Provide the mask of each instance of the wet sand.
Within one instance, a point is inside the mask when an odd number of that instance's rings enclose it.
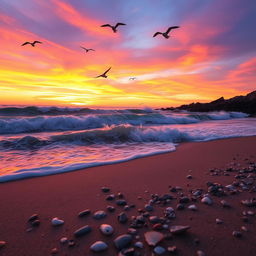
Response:
[[[0,184],[1,205],[0,216],[0,240],[6,241],[6,246],[0,249],[0,255],[13,256],[43,256],[50,255],[53,248],[58,248],[58,255],[102,255],[107,256],[119,254],[113,245],[114,238],[127,232],[130,223],[122,224],[118,223],[116,215],[123,211],[122,207],[116,206],[114,201],[105,201],[106,194],[102,193],[101,186],[108,186],[113,194],[123,193],[128,204],[135,204],[136,208],[125,211],[129,217],[139,215],[137,208],[143,208],[150,198],[151,193],[165,194],[169,193],[178,199],[180,195],[169,191],[170,186],[179,186],[183,188],[184,195],[190,195],[190,190],[200,188],[207,192],[206,182],[210,181],[227,185],[233,182],[237,173],[232,173],[228,176],[221,175],[211,176],[209,170],[213,168],[226,169],[232,161],[236,168],[246,166],[250,162],[256,162],[256,137],[246,137],[206,142],[190,143],[185,143],[179,146],[175,152],[157,155],[111,165],[90,168],[73,172],[36,178],[22,180]],[[187,209],[180,211],[176,211],[177,216],[169,225],[190,225],[190,229],[185,235],[175,236],[170,240],[165,240],[159,244],[165,248],[175,245],[178,249],[178,255],[196,255],[196,250],[202,250],[208,255],[214,256],[219,255],[254,255],[256,251],[256,225],[255,216],[250,216],[248,224],[242,221],[242,211],[247,210],[255,211],[255,207],[246,207],[241,204],[241,200],[255,197],[255,192],[244,191],[237,194],[220,197],[211,196],[214,202],[211,206],[201,204],[200,199],[185,205],[194,204],[199,208],[194,212]],[[59,239],[65,236],[73,240],[73,231],[84,225],[92,226],[92,232],[76,240],[76,245],[69,249],[67,245],[61,245]],[[106,210],[106,205],[113,205],[117,210],[113,213],[107,213],[107,217],[101,220],[92,219],[92,214],[83,218],[77,218],[78,213],[85,209],[89,209],[93,212],[97,210]],[[138,249],[142,255],[152,255],[152,249],[144,241],[144,232],[152,229],[151,225],[146,228],[138,229],[140,238],[132,241],[142,241],[145,249]],[[92,253],[89,249],[90,245],[99,239],[108,243],[109,249],[102,253]],[[110,237],[106,237],[99,232],[98,228],[101,223],[111,224],[115,230],[114,234]],[[27,221],[30,216],[38,212],[41,224],[30,232],[25,232],[30,226]],[[155,205],[151,215],[162,216],[164,210],[168,205],[176,209],[177,199],[173,199],[167,206]],[[51,227],[51,220],[55,216],[65,221],[64,225],[59,227]],[[223,208],[220,203],[223,198],[233,207],[229,208]],[[242,232],[242,238],[237,238],[231,235],[235,229]],[[215,221],[216,217],[222,219],[225,223],[217,225]],[[242,226],[248,227],[248,232],[240,231]],[[186,179],[187,174],[192,174],[192,179]],[[195,243],[195,239],[199,239],[199,243]],[[169,252],[162,255],[171,255]],[[143,199],[138,199],[139,195]]]

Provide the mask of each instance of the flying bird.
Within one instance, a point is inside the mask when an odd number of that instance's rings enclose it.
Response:
[[[32,42],[25,42],[20,46],[24,46],[28,44],[29,44],[33,47],[35,47],[35,44],[40,43],[38,44],[42,44],[43,43],[39,41],[36,41]]]
[[[137,78],[135,77],[130,77],[129,80],[135,80]]]
[[[155,37],[158,35],[161,35],[167,39],[171,36],[168,35],[172,29],[176,29],[180,27],[178,26],[171,26],[173,27],[169,27],[166,32],[162,33],[163,32],[157,32],[152,36]]]
[[[88,48],[87,48],[80,46],[80,47],[86,51],[86,53],[90,51],[96,51],[94,49]]]
[[[117,27],[121,25],[127,25],[123,23],[118,23],[114,26],[113,26],[109,24],[105,24],[100,26],[103,27],[110,27],[113,31],[115,34],[117,31]]]
[[[94,78],[104,77],[102,78],[107,78],[107,75],[106,75],[109,71],[111,68],[111,67],[108,69],[102,74]]]

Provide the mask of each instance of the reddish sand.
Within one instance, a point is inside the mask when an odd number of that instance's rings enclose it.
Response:
[[[200,188],[207,189],[206,185],[207,181],[219,182],[225,185],[229,184],[234,180],[234,176],[210,176],[208,170],[212,168],[224,168],[231,162],[239,163],[243,166],[247,164],[249,160],[256,162],[256,137],[249,137],[197,143],[185,143],[179,146],[176,152],[148,157],[117,164],[91,168],[73,172],[0,184],[1,205],[0,218],[0,239],[7,242],[5,248],[0,249],[0,255],[13,256],[41,256],[51,255],[51,249],[56,247],[59,251],[58,255],[95,255],[88,250],[90,245],[97,240],[106,241],[109,245],[109,249],[105,252],[96,255],[118,255],[111,242],[117,235],[126,233],[129,224],[118,224],[116,215],[122,211],[121,207],[116,206],[116,213],[109,213],[104,220],[95,220],[90,216],[80,219],[76,216],[80,211],[88,208],[93,211],[105,209],[107,205],[114,205],[114,202],[109,202],[105,200],[106,195],[99,190],[103,186],[109,186],[112,193],[122,192],[129,203],[135,203],[137,208],[127,211],[128,216],[137,215],[137,209],[144,206],[151,193],[156,193],[160,194],[169,193],[169,185],[183,187],[185,192],[193,188]],[[195,203],[198,207],[198,211],[194,212],[189,210],[177,211],[177,218],[170,223],[175,224],[190,225],[191,228],[187,235],[178,237],[160,244],[165,247],[176,245],[180,255],[196,255],[196,250],[202,250],[208,255],[216,256],[221,255],[256,255],[256,226],[255,217],[250,217],[250,223],[243,223],[241,219],[242,211],[248,209],[240,204],[241,199],[252,198],[256,194],[244,192],[240,194],[224,197],[233,207],[229,209],[222,208],[219,202],[222,198],[213,197],[215,203],[211,206],[204,205],[199,201]],[[92,225],[93,231],[89,234],[76,240],[75,248],[69,248],[65,245],[60,245],[59,239],[64,236],[72,238],[74,230],[86,224]],[[100,223],[109,223],[116,229],[113,237],[104,237],[98,230]],[[26,232],[28,226],[27,220],[34,213],[39,213],[41,225],[30,232]],[[242,225],[248,227],[249,232],[243,232],[243,238],[234,238],[231,231],[240,230]],[[65,224],[60,227],[52,227],[50,221],[54,216],[65,220]],[[142,254],[152,256],[152,250],[145,244],[145,249],[141,250]],[[159,207],[151,214],[162,216],[164,207]],[[143,232],[148,229],[140,229],[139,233],[141,237],[139,241],[144,241]],[[225,222],[219,226],[215,222],[216,217],[221,219]],[[185,177],[190,173],[194,176],[190,181]],[[173,200],[170,205],[175,208],[178,201]],[[200,242],[197,246],[194,242],[196,237]],[[143,200],[139,200],[137,196],[142,196]],[[171,255],[167,253],[163,255]]]

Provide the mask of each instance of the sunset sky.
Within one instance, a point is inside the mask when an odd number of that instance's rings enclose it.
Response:
[[[222,96],[227,98],[248,93],[256,89],[256,0],[88,0],[0,0],[0,104],[13,105],[66,105],[92,107],[162,107],[175,106],[196,101],[207,102]],[[165,31],[170,26],[179,25],[181,28],[171,31],[169,40],[160,36],[152,37],[156,31]],[[114,24],[120,21],[128,25],[119,27],[116,34],[109,28],[102,28],[101,25],[107,23]],[[25,41],[40,40],[44,43],[33,48],[29,45],[21,46]],[[110,67],[109,78],[94,78]],[[86,53],[79,46],[95,49],[95,52]],[[136,80],[128,80],[135,76]]]

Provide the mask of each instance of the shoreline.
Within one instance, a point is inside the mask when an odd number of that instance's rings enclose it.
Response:
[[[1,206],[0,217],[0,240],[6,241],[6,246],[0,249],[0,255],[9,256],[15,255],[38,256],[50,255],[53,248],[58,248],[58,255],[97,255],[89,250],[90,245],[97,240],[105,241],[109,245],[109,249],[105,252],[97,254],[107,256],[118,255],[113,245],[113,238],[128,231],[129,224],[118,224],[117,215],[124,210],[121,206],[116,206],[114,202],[105,200],[106,194],[102,193],[100,188],[106,186],[110,188],[112,194],[123,193],[129,205],[135,204],[136,208],[129,209],[126,213],[130,219],[132,215],[138,215],[137,209],[142,208],[148,202],[151,193],[165,194],[170,193],[169,186],[178,186],[183,188],[183,194],[188,195],[190,190],[201,188],[205,191],[207,190],[206,182],[210,181],[227,185],[233,182],[235,173],[228,176],[223,175],[211,176],[208,169],[226,169],[233,161],[236,167],[248,165],[248,162],[256,162],[256,136],[248,137],[232,138],[202,142],[188,142],[180,144],[176,151],[144,157],[125,162],[88,168],[80,170],[59,174],[0,183]],[[187,235],[176,237],[169,241],[164,241],[159,244],[165,248],[176,245],[178,249],[179,255],[196,255],[196,250],[202,250],[208,255],[253,255],[256,249],[256,245],[254,245],[256,224],[253,215],[248,223],[243,223],[241,219],[243,210],[254,210],[254,208],[246,208],[240,204],[240,200],[255,197],[255,193],[244,191],[235,195],[220,197],[212,197],[214,202],[212,206],[202,204],[200,200],[193,202],[199,209],[195,212],[188,210],[176,211],[178,217],[170,223],[174,225],[187,225],[191,227]],[[92,232],[84,237],[75,240],[77,244],[71,248],[60,244],[59,239],[65,236],[73,240],[73,231],[84,225],[92,226]],[[106,210],[106,205],[113,205],[117,210],[113,213],[107,213],[107,217],[101,220],[96,220],[89,216],[79,219],[76,214],[85,209],[91,209],[92,213],[98,210]],[[29,232],[25,231],[30,227],[26,221],[33,213],[38,213],[42,224]],[[115,231],[112,237],[104,237],[98,230],[100,224],[107,223],[112,225]],[[232,236],[233,230],[241,230],[241,226],[245,226],[249,229],[240,239]],[[65,221],[64,225],[56,228],[51,226],[51,220],[55,216]],[[161,216],[165,207],[160,205],[150,214]],[[144,255],[151,255],[152,249],[144,243],[144,249],[139,250]],[[225,209],[219,204],[222,199],[227,200],[231,205],[231,209]],[[143,234],[148,228],[139,229],[140,241],[144,242]],[[215,219],[220,217],[225,222],[221,225],[216,225]],[[168,206],[176,208],[177,200],[173,199]],[[200,240],[199,244],[194,243],[195,239]],[[185,178],[190,174],[192,175],[192,179]],[[170,255],[169,252],[162,255]],[[176,198],[179,194],[174,194]]]
[[[16,178],[17,179],[12,179],[12,176],[15,175],[14,173],[5,175],[4,176],[0,176],[0,185],[3,183],[9,182],[13,182],[22,180],[27,179],[32,179],[37,178],[54,175],[63,174],[71,172],[84,171],[91,168],[105,166],[118,164],[127,162],[139,159],[165,154],[169,154],[174,152],[178,150],[181,145],[189,143],[205,143],[213,141],[222,141],[243,138],[251,138],[256,137],[256,135],[252,135],[254,136],[231,137],[227,138],[221,138],[203,141],[188,141],[182,142],[178,144],[173,142],[176,148],[173,150],[169,150],[158,152],[152,153],[147,155],[139,156],[135,156],[127,159],[119,160],[107,163],[105,162],[101,162],[96,164],[91,162],[90,166],[76,168],[69,170],[65,170],[58,172],[52,171],[54,172],[48,171],[47,174],[32,172],[28,177],[26,171],[20,173],[20,177]],[[68,168],[71,166],[67,167]]]

